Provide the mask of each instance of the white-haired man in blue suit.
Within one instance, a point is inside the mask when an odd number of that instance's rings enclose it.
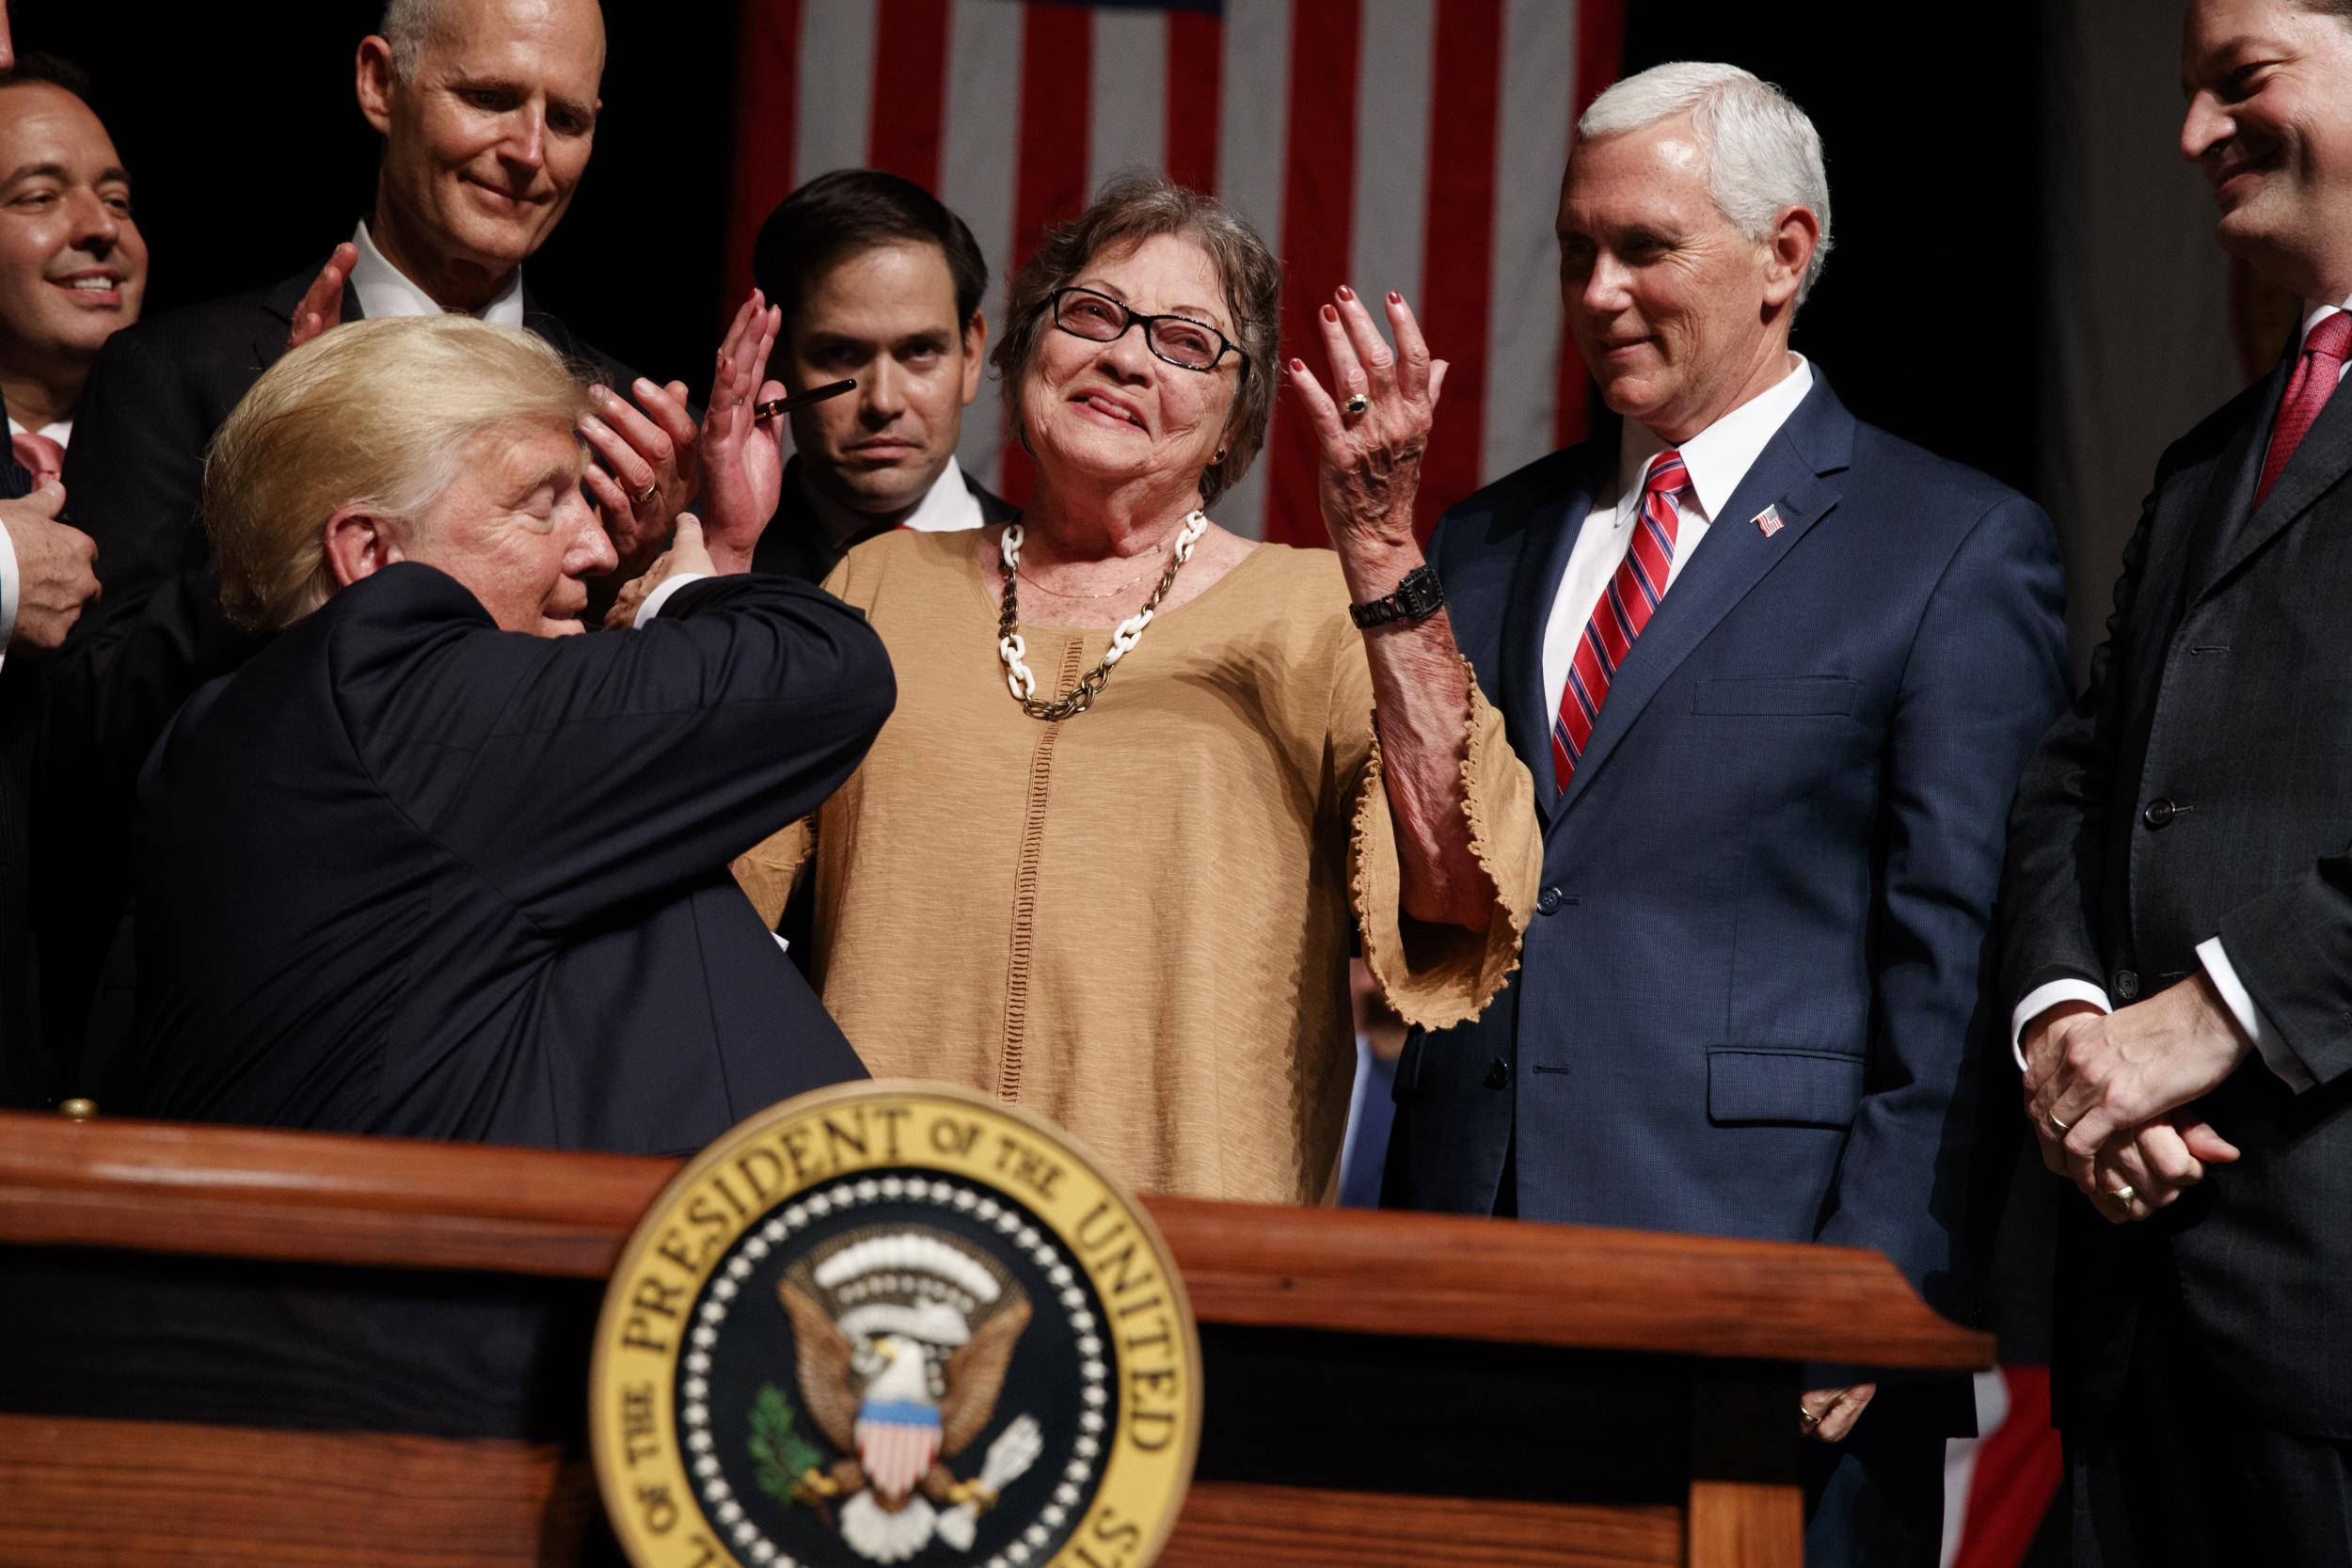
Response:
[[[1411,1207],[1867,1246],[1884,1252],[1947,1313],[1974,1310],[1982,1162],[1971,1155],[1989,1050],[2000,1033],[1979,985],[2009,806],[2024,761],[2067,695],[2061,566],[2049,519],[2026,497],[1854,420],[1788,338],[1830,246],[1830,205],[1819,135],[1779,90],[1729,65],[1677,64],[1640,73],[1603,93],[1581,120],[1559,207],[1564,303],[1578,345],[1613,415],[1590,442],[1534,462],[1449,512],[1431,547],[1463,645],[1533,771],[1547,827],[1545,877],[1514,990],[1474,1022],[1407,1042],[1386,1198]],[[1935,1562],[1943,1438],[1972,1419],[1960,1385],[1875,1392],[1858,1371],[1819,1369],[1788,1414],[1807,1433],[1808,1561]],[[1910,331],[1923,376],[1944,350],[1925,304]]]

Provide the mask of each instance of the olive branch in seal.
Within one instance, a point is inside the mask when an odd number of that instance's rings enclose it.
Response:
[[[790,1402],[774,1383],[763,1384],[751,1410],[751,1432],[746,1448],[755,1463],[757,1484],[763,1493],[788,1509],[796,1501],[793,1490],[796,1479],[822,1464],[822,1452],[796,1431],[796,1415]]]

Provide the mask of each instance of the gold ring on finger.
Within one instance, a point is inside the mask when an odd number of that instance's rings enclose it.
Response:
[[[2105,1196],[2114,1202],[2119,1209],[2128,1210],[2137,1196],[2136,1189],[2131,1183],[2124,1183],[2106,1191]]]
[[[2052,1112],[2047,1119],[2054,1136],[2062,1139],[2071,1132],[2073,1124],[2058,1117],[2056,1114]]]
[[[1367,395],[1359,391],[1349,396],[1343,405],[1343,412],[1349,417],[1358,417],[1365,413],[1370,408],[1370,400]]]
[[[1800,1418],[1805,1431],[1810,1432],[1819,1426],[1822,1417],[1800,1405]]]
[[[631,498],[633,507],[642,507],[649,503],[659,491],[660,483],[658,477]]]

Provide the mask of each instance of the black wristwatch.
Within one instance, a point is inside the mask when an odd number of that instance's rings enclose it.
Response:
[[[1425,562],[1406,575],[1393,594],[1369,602],[1351,605],[1350,613],[1359,628],[1370,628],[1402,619],[1423,621],[1443,606],[1443,590],[1435,570]]]

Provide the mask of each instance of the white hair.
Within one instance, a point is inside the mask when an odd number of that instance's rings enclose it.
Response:
[[[441,19],[439,0],[388,0],[378,30],[389,46],[394,79],[405,85],[415,80],[430,43],[447,35]]]
[[[1734,65],[1708,62],[1674,62],[1651,68],[1614,84],[1596,99],[1577,122],[1580,137],[1596,138],[1637,131],[1687,112],[1708,159],[1708,195],[1726,220],[1754,240],[1769,240],[1777,215],[1789,206],[1804,206],[1818,221],[1819,237],[1797,293],[1798,304],[1805,301],[1822,270],[1832,245],[1830,197],[1820,137],[1807,116],[1778,87]]]

